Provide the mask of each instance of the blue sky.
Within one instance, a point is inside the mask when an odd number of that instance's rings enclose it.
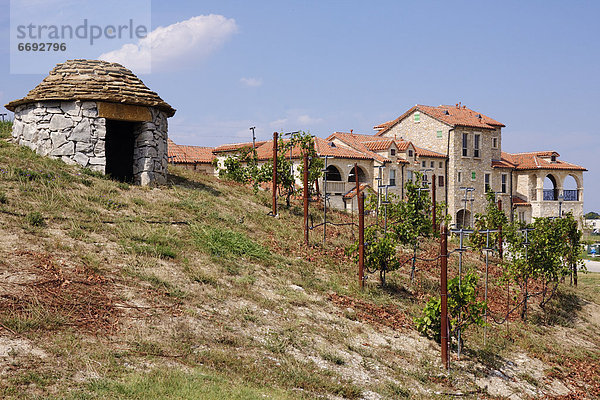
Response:
[[[223,143],[251,140],[249,126],[255,126],[258,139],[268,139],[274,130],[307,130],[324,138],[335,130],[371,133],[374,125],[396,117],[415,104],[464,104],[504,123],[503,150],[511,152],[556,149],[563,159],[585,166],[585,210],[600,210],[600,143],[597,120],[600,113],[600,24],[600,2],[508,1],[439,1],[427,2],[381,1],[220,1],[151,1],[151,29],[159,29],[163,46],[152,53],[152,72],[139,74],[146,84],[179,111],[170,121],[170,135],[177,143],[213,146]],[[9,74],[9,1],[0,0],[0,36],[2,53],[0,99],[4,103],[23,96],[45,76]],[[57,0],[49,2],[72,11],[80,2]],[[194,40],[185,39],[187,34],[197,34]]]

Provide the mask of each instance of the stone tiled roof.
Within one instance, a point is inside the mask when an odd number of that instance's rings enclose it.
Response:
[[[516,170],[554,169],[555,170],[567,170],[588,171],[585,168],[577,165],[560,160],[552,161],[547,158],[553,155],[558,155],[558,153],[550,151],[542,151],[540,152],[516,153],[513,154],[502,152],[502,159],[505,160],[514,165]]]
[[[505,125],[497,121],[478,112],[457,104],[458,105],[441,105],[436,107],[421,105],[416,105],[394,120],[375,126],[375,129],[379,129],[378,136],[383,135],[399,122],[406,118],[414,111],[419,111],[453,127],[460,126],[487,129],[495,129],[498,127],[504,127]]]
[[[210,164],[215,158],[213,152],[213,148],[187,145],[178,145],[168,138],[168,155],[171,162],[187,164],[206,163]]]
[[[24,98],[10,102],[5,107],[13,112],[18,105],[41,101],[64,100],[92,100],[143,106],[155,107],[163,111],[170,117],[174,115],[176,110],[160,98],[157,93],[152,91],[136,76],[128,69],[117,63],[111,63],[99,60],[89,60],[77,59],[58,64],[41,83],[29,92]]]

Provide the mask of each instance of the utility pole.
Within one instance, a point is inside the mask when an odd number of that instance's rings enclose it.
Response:
[[[252,142],[253,156],[256,157],[255,140],[255,126],[249,128],[252,132]]]
[[[432,219],[433,233],[437,232],[438,228],[436,224],[436,175],[432,173]]]
[[[448,320],[447,313],[448,315],[447,304],[447,261],[448,257],[447,250],[447,234],[448,236],[447,226],[444,224],[441,228],[440,244],[441,250],[440,248],[441,286],[440,292],[441,300],[441,357],[445,368],[449,370],[448,345]]]
[[[364,193],[361,193],[357,198],[359,218],[359,280],[359,286],[361,290],[364,289]]]
[[[308,248],[309,242],[308,215],[308,184],[308,153],[309,152],[305,151],[303,157],[304,166],[303,177],[303,195],[304,217],[304,234],[305,244]]]
[[[273,136],[273,171],[272,192],[273,190],[272,197],[272,212],[274,217],[278,216],[277,215],[277,155],[278,137],[278,133],[274,131]]]

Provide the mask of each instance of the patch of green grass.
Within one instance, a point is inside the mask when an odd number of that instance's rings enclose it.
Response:
[[[5,192],[0,192],[0,204],[8,204],[8,198]]]
[[[143,255],[166,259],[173,259],[177,258],[179,248],[182,244],[180,240],[176,237],[175,233],[164,227],[150,227],[143,225],[138,226],[127,226],[124,230],[123,235],[129,240],[123,240],[122,245],[135,254]]]
[[[190,372],[181,371],[175,368],[169,369],[158,369],[148,373],[137,373],[126,376],[120,380],[103,379],[87,383],[84,389],[74,392],[65,398],[70,399],[134,399],[138,400],[153,399],[204,399],[209,400],[216,399],[249,400],[270,398],[283,400],[299,398],[304,396],[267,386],[261,387],[233,380],[229,377],[224,377],[210,373],[206,373],[199,369],[195,369]]]
[[[192,235],[197,246],[211,255],[217,258],[242,257],[258,260],[264,260],[270,257],[269,251],[264,247],[256,243],[245,234],[228,229],[210,226],[197,226],[192,227]]]

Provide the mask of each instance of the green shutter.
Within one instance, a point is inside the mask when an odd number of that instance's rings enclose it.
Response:
[[[475,180],[476,178],[476,173],[474,170],[472,173],[472,180]]]
[[[414,113],[414,120],[415,122],[419,122],[420,120],[420,111],[419,113],[418,111]]]
[[[442,138],[442,131],[438,130],[437,133],[437,138]]]

